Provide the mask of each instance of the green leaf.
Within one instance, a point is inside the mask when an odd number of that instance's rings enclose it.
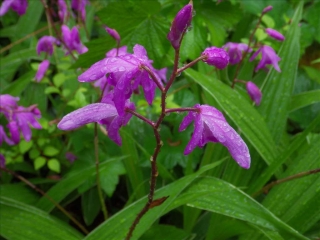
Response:
[[[60,93],[60,91],[57,87],[53,86],[49,86],[47,87],[46,87],[44,92],[46,93],[44,94],[59,93]]]
[[[298,25],[300,21],[303,7],[303,2],[301,1],[294,15],[288,31],[286,35],[286,39],[282,44],[281,48],[278,54],[281,59],[279,66],[282,71],[280,74],[272,68],[269,73],[262,88],[262,92],[264,93],[261,104],[258,109],[261,114],[264,118],[271,132],[272,137],[277,144],[280,141],[285,129],[290,101],[296,77],[298,64],[300,55],[299,52],[300,46],[299,42],[300,36],[300,28]]]
[[[29,152],[29,156],[31,159],[35,159],[36,158],[40,155],[40,151],[35,148],[32,148]]]
[[[81,199],[81,204],[83,216],[85,222],[87,226],[91,225],[98,214],[101,208],[101,204],[99,200],[99,195],[96,187],[93,188],[82,194]]]
[[[55,172],[60,173],[60,162],[56,159],[50,159],[47,164],[49,169]]]
[[[64,74],[63,73],[59,73],[57,74],[53,77],[53,81],[54,85],[58,88],[63,84],[66,79]]]
[[[217,101],[220,106],[233,121],[254,147],[269,165],[275,158],[276,154],[276,147],[268,129],[264,121],[261,116],[254,107],[235,90],[216,79],[195,71],[192,68],[185,71],[186,75],[198,83]]]
[[[301,108],[315,103],[320,102],[320,90],[313,90],[315,91],[310,91],[299,94],[292,96],[291,101],[291,105],[290,103],[289,110],[290,112]]]
[[[21,154],[23,154],[27,152],[33,145],[33,141],[30,141],[28,142],[24,140],[22,140],[19,144],[19,149]]]
[[[134,240],[138,239],[142,234],[148,230],[153,223],[157,219],[168,211],[168,207],[173,203],[182,190],[188,186],[196,177],[205,172],[219,165],[222,161],[203,167],[196,173],[181,178],[173,183],[166,186],[156,191],[155,195],[155,199],[166,196],[170,196],[165,202],[148,212],[140,221],[135,230],[131,239]],[[147,200],[147,197],[143,197],[143,198],[135,202],[126,208],[111,217],[88,235],[84,240],[97,240],[101,239],[116,240],[123,239],[137,214],[142,208],[145,204]]]
[[[46,146],[44,149],[43,154],[44,152],[44,155],[52,157],[50,156],[54,156],[58,154],[59,152],[59,150],[52,146]]]
[[[82,235],[73,228],[65,223],[34,207],[16,201],[12,199],[0,196],[0,221],[1,231],[0,235],[5,239],[44,240],[52,239],[57,240],[67,240],[65,239],[71,240],[82,239]]]
[[[29,71],[5,87],[0,89],[1,93],[6,94],[10,94],[13,96],[20,96],[21,94],[25,89],[27,85],[28,85],[35,75],[36,74],[32,71]],[[1,62],[3,62],[4,61],[2,59]],[[1,63],[3,64],[5,63]]]
[[[171,239],[180,240],[184,240],[191,239],[187,237],[191,234],[189,234],[185,231],[181,229],[177,228],[173,226],[167,225],[154,225],[156,226],[152,226],[141,238],[138,239],[143,240],[151,240],[149,239],[156,240]]]
[[[317,69],[312,67],[304,66],[303,67],[303,68],[306,72],[310,79],[311,79],[316,82],[320,84],[320,71]]]
[[[80,170],[74,171],[64,176],[65,177],[61,180],[51,188],[50,187],[49,191],[46,193],[58,203],[61,201],[70,193],[79,187],[84,182],[89,178],[95,176],[96,167],[94,165],[89,167],[85,167]],[[55,206],[46,198],[42,197],[37,204],[37,207],[45,211],[49,212],[53,210]],[[100,163],[100,171],[104,171],[104,169],[109,167],[109,164],[113,161],[119,161],[125,157],[118,157],[116,158],[111,158],[104,162]]]
[[[187,204],[188,206],[217,213],[244,221],[270,230],[279,232],[282,235],[286,237],[290,236],[296,239],[307,239],[302,235],[278,218],[266,208],[257,202],[237,188],[230,184],[220,179],[207,177],[208,178],[200,178],[194,182],[180,195],[171,207],[174,208],[183,204]]]
[[[17,184],[1,184],[0,187],[1,196],[4,197],[27,204],[31,205],[36,203],[39,199],[39,194],[28,186],[23,185],[21,183]]]
[[[34,162],[34,166],[35,170],[37,170],[41,168],[45,165],[46,161],[46,160],[45,158],[40,156],[41,157],[37,157]]]

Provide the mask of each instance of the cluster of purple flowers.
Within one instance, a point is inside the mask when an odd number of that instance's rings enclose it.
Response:
[[[4,115],[8,122],[7,127],[10,133],[10,136],[7,135],[2,125],[0,125],[0,146],[4,140],[8,145],[14,145],[20,143],[20,132],[26,141],[30,141],[32,134],[30,126],[37,129],[41,129],[41,126],[37,120],[42,116],[39,110],[36,105],[32,105],[28,107],[19,106],[17,103],[20,99],[7,94],[3,94],[5,95],[0,95],[0,113]]]
[[[133,53],[128,53],[126,45],[118,49],[113,49],[107,53],[105,58],[95,63],[78,77],[79,82],[86,82],[97,81],[96,85],[100,87],[103,91],[107,90],[102,99],[99,103],[93,103],[72,112],[65,116],[58,124],[58,128],[62,130],[71,130],[92,122],[96,122],[105,126],[109,136],[116,144],[121,145],[121,138],[119,132],[120,127],[126,125],[135,112],[135,108],[134,103],[130,102],[130,98],[133,93],[139,92],[139,86],[142,87],[147,103],[152,104],[157,87],[163,94],[166,90],[167,81],[165,77],[166,69],[157,70],[152,65],[153,61],[148,58],[147,52],[143,46],[136,44],[133,48]],[[200,105],[198,104],[191,108],[188,114],[183,120],[180,127],[180,131],[183,131],[193,120],[195,128],[191,138],[183,154],[190,154],[196,146],[202,147],[208,142],[218,142],[227,147],[232,156],[241,167],[246,168],[250,168],[250,155],[246,145],[239,135],[227,122],[222,113],[215,108],[207,105]],[[191,2],[179,11],[172,23],[169,34],[166,36],[175,50],[179,49],[184,34],[191,23],[193,7]],[[219,69],[225,68],[229,62],[229,56],[224,49],[215,47],[206,48],[198,59]],[[118,42],[120,42],[120,36],[114,29],[106,28],[106,31]]]
[[[21,15],[25,14],[26,10],[27,10],[28,4],[27,0],[4,0],[1,5],[0,10],[0,16],[2,16],[6,14],[9,10],[10,8],[14,11],[21,16]]]
[[[276,53],[274,49],[270,46],[266,45],[261,45],[258,49],[250,58],[249,61],[254,61],[261,52],[261,59],[255,69],[256,72],[261,69],[268,70],[267,65],[271,64],[277,72],[281,72],[280,68],[278,63],[281,59]],[[238,64],[242,61],[244,54],[252,52],[252,49],[248,45],[244,43],[240,43],[228,42],[222,47],[227,50],[230,57],[230,64],[234,65]],[[246,83],[246,89],[250,97],[256,105],[260,105],[262,94],[260,90],[253,82],[250,81]],[[265,32],[272,38],[279,41],[284,41],[285,37],[279,32],[275,30],[270,28],[265,28]],[[263,10],[262,15],[272,10],[272,6],[268,6]],[[242,82],[241,80],[237,82]]]

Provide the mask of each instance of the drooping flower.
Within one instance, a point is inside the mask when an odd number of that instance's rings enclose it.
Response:
[[[58,0],[58,14],[61,21],[63,23],[65,22],[69,15],[67,5],[65,1],[66,0]]]
[[[264,14],[272,10],[273,8],[271,5],[266,7],[263,9],[263,14]]]
[[[9,9],[10,8],[14,11],[18,13],[20,16],[24,14],[25,14],[28,4],[27,0],[4,0],[1,5],[0,10],[0,16],[3,16]]]
[[[190,3],[185,6],[178,12],[173,21],[171,25],[170,31],[167,36],[167,37],[174,49],[178,49],[180,46],[182,38],[185,33],[190,25],[191,25],[192,15],[193,8],[192,1]]]
[[[30,126],[31,126],[36,129],[42,129],[42,127],[37,120],[37,119],[41,118],[41,114],[39,109],[34,105],[32,105],[26,108],[21,106],[17,107],[14,112],[12,117],[12,121],[14,121],[17,125],[23,136],[26,141],[30,141],[32,134]]]
[[[113,100],[118,111],[119,115],[123,115],[126,100],[129,99],[134,90],[141,86],[142,86],[147,101],[150,105],[154,98],[156,85],[153,81],[148,72],[143,67],[147,67],[151,70],[160,82],[160,78],[151,64],[153,62],[148,58],[147,53],[143,46],[136,44],[133,49],[134,54],[130,54],[120,55],[116,57],[108,57],[92,65],[88,70],[81,74],[77,79],[81,82],[88,82],[97,80],[109,73],[110,84],[114,85],[114,96]]]
[[[284,41],[285,39],[285,37],[279,32],[271,28],[266,28],[265,31],[269,36],[279,41]]]
[[[130,119],[132,115],[127,113],[122,116],[119,115],[111,99],[113,97],[110,95],[104,98],[101,103],[96,103],[90,104],[82,108],[76,110],[63,117],[63,119],[58,123],[58,128],[62,130],[72,130],[86,124],[96,122],[100,124],[105,125],[110,139],[119,145],[121,145],[121,138],[119,132],[120,127],[126,125]],[[134,104],[127,100],[124,107],[135,110]]]
[[[272,64],[276,71],[281,72],[278,63],[281,59],[276,53],[272,47],[265,45],[263,45],[251,56],[250,61],[253,61],[258,55],[261,52],[262,57],[259,63],[255,69],[255,71],[257,71],[262,68],[266,68],[267,63],[268,64]]]
[[[42,36],[44,37],[40,38],[37,44],[37,53],[39,56],[41,52],[44,52],[48,54],[48,55],[52,55],[53,53],[53,48],[54,44],[59,45],[59,41],[54,37],[50,36]]]
[[[246,84],[246,88],[247,92],[252,100],[254,101],[255,105],[259,106],[261,101],[262,95],[261,91],[260,90],[253,82],[249,81]]]
[[[204,57],[202,60],[209,65],[212,65],[218,68],[218,69],[222,69],[226,67],[228,65],[229,61],[229,56],[227,52],[224,49],[215,47],[209,47],[204,50],[201,55]]]
[[[250,156],[249,151],[245,143],[239,135],[227,122],[222,113],[215,108],[208,105],[200,105],[198,104],[194,107],[198,109],[198,112],[190,111],[187,115],[183,120],[179,128],[179,132],[185,130],[188,125],[194,120],[194,131],[191,138],[184,151],[184,155],[190,154],[194,149],[197,146],[201,148],[208,142],[218,142],[225,146],[229,151],[234,160],[243,168],[250,168]]]
[[[22,132],[25,140],[28,141],[31,139],[31,131],[30,126],[37,129],[42,129],[41,125],[36,120],[42,116],[39,110],[36,105],[32,105],[26,108],[18,105],[16,103],[19,99],[7,94],[4,95],[0,95],[0,100],[1,104],[0,108],[0,112],[4,114],[9,123],[7,124],[11,137],[12,143],[16,144],[20,142],[20,132]],[[6,140],[3,130],[2,132],[2,139]],[[9,144],[11,142],[6,142]]]
[[[105,27],[105,29],[109,35],[113,38],[118,42],[120,42],[121,39],[120,36],[116,30],[108,27]]]
[[[248,45],[244,43],[238,43],[228,42],[222,47],[228,52],[230,59],[230,64],[236,64],[240,62],[243,56],[243,54],[245,51],[250,52],[252,51],[252,49],[248,47]]]
[[[81,43],[79,34],[78,29],[75,25],[71,30],[70,30],[68,26],[64,25],[63,24],[61,28],[62,34],[62,38],[68,49],[70,51],[76,50],[79,54],[82,54],[88,51],[87,47],[86,47]]]
[[[86,11],[85,6],[87,5],[88,1],[86,0],[72,0],[71,3],[71,7],[74,11],[78,13],[79,11],[82,20],[85,21],[86,15]]]
[[[39,65],[38,70],[36,74],[35,79],[38,82],[40,82],[43,78],[46,72],[47,71],[50,64],[49,60],[46,60],[42,61]]]

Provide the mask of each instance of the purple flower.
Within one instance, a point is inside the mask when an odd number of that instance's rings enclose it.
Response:
[[[271,5],[266,7],[263,9],[263,14],[264,14],[272,10],[273,8]]]
[[[246,168],[250,168],[250,156],[249,151],[246,144],[238,134],[227,122],[222,113],[215,108],[207,105],[200,105],[198,104],[194,106],[200,111],[198,112],[190,111],[186,117],[183,120],[180,126],[179,131],[185,130],[188,125],[194,120],[194,131],[190,140],[185,149],[184,154],[186,155],[191,153],[194,149],[197,146],[201,148],[209,141],[214,142],[219,142],[227,148],[233,158],[241,167]]]
[[[0,95],[0,112],[2,112],[2,109],[7,108],[15,108],[17,105],[17,101],[19,101],[19,97],[14,97],[8,94],[2,94],[4,95]]]
[[[243,56],[243,52],[248,51],[246,52],[251,52],[252,50],[253,49],[249,48],[247,44],[242,43],[238,43],[228,42],[222,47],[225,49],[226,49],[229,55],[230,59],[230,64],[236,64],[240,62]]]
[[[41,114],[39,110],[36,106],[37,105],[32,105],[27,108],[20,106],[18,106],[15,110],[13,114],[12,120],[16,123],[15,125],[10,127],[15,131],[17,131],[17,127],[18,125],[20,131],[21,131],[23,136],[26,141],[30,141],[32,134],[30,127],[31,126],[36,129],[42,129],[41,125],[40,125],[36,119],[41,118]],[[10,131],[12,135],[12,131],[10,130]],[[9,123],[10,124],[13,122]]]
[[[81,15],[82,20],[85,21],[86,15],[86,11],[85,7],[88,1],[86,0],[72,0],[71,3],[71,8],[76,11],[74,12],[79,12]]]
[[[262,94],[260,90],[253,82],[249,81],[246,84],[246,88],[248,93],[250,97],[255,103],[258,107],[259,106],[261,101],[262,95]]]
[[[7,128],[9,129],[11,136],[11,138],[14,144],[18,144],[20,141],[20,133],[18,123],[16,121],[12,121],[7,124]]]
[[[70,30],[69,27],[65,25],[62,25],[61,29],[62,33],[62,37],[69,51],[75,50],[80,54],[87,52],[89,50],[81,43],[79,34],[78,29],[77,27],[73,27],[70,32]]]
[[[54,37],[50,36],[42,36],[44,37],[40,38],[37,44],[37,53],[39,56],[41,52],[44,52],[50,55],[52,55],[53,51],[53,46],[54,44],[59,45],[59,41]]]
[[[35,79],[38,82],[40,82],[43,78],[46,72],[47,71],[50,64],[51,63],[47,60],[42,61],[39,65],[38,70],[36,74]]]
[[[63,0],[58,0],[58,14],[61,21],[62,22],[63,22],[67,19],[69,14],[68,11],[67,5],[65,1]]]
[[[222,69],[226,67],[228,65],[229,61],[229,56],[227,52],[224,49],[215,47],[208,47],[210,48],[206,48],[201,55],[204,57],[203,60],[205,62],[210,65],[212,65],[218,68],[218,69]]]
[[[110,74],[108,78],[110,80],[110,84],[114,85],[114,100],[115,106],[121,116],[124,114],[125,101],[130,98],[134,90],[138,89],[139,85],[141,85],[144,91],[145,97],[148,103],[151,104],[154,98],[156,85],[151,78],[148,72],[142,67],[148,67],[160,81],[160,77],[158,76],[156,70],[151,66],[152,61],[148,59],[147,53],[143,46],[136,44],[133,49],[134,54],[128,54],[115,57],[108,57],[96,63],[78,77],[79,82],[88,82],[100,79],[108,73]]]
[[[8,8],[12,8],[13,11],[17,12],[20,16],[24,14],[25,14],[28,4],[27,0],[4,0],[0,8],[0,16],[2,16],[10,9]]]
[[[285,37],[279,32],[271,28],[266,28],[265,31],[269,36],[279,41],[284,41],[285,39]]]
[[[261,51],[261,53],[262,57],[259,63],[255,69],[255,71],[257,71],[262,68],[266,68],[267,63],[268,64],[272,64],[277,71],[280,72],[281,72],[280,67],[279,69],[278,61],[282,60],[281,59],[276,53],[272,47],[265,45],[263,45],[251,56],[250,61],[253,61],[257,56]]]
[[[121,39],[120,36],[116,30],[108,27],[105,27],[105,29],[109,35],[113,38],[118,42],[120,42]]]
[[[0,144],[1,146],[3,141],[4,141],[9,145],[14,145],[14,142],[9,138],[4,130],[2,125],[0,125]]]
[[[100,124],[105,125],[110,139],[119,145],[121,145],[121,138],[119,132],[120,127],[126,125],[130,119],[132,115],[128,113],[124,114],[123,116],[119,116],[113,102],[111,101],[112,95],[106,96],[101,103],[90,104],[84,107],[74,111],[63,117],[63,119],[58,123],[58,128],[62,130],[72,130],[86,124],[94,122],[98,122]],[[133,110],[135,110],[134,104],[129,101],[125,103],[126,108]]]
[[[119,48],[114,48],[107,52],[106,55],[107,59],[109,57],[115,57],[124,55],[129,54],[127,51],[127,46],[123,46]]]
[[[193,7],[192,2],[185,6],[178,12],[173,21],[171,26],[170,31],[167,36],[167,37],[174,49],[178,49],[180,46],[182,38],[187,29],[191,24]]]
[[[66,152],[65,156],[67,160],[71,163],[73,163],[77,158],[78,157],[71,152]]]

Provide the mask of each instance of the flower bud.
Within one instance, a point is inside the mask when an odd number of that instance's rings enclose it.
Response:
[[[229,61],[229,55],[224,49],[215,47],[208,47],[210,48],[206,48],[204,52],[202,53],[203,59],[203,61],[210,65],[212,65],[218,68],[218,69],[222,69],[226,67],[228,65]]]
[[[248,93],[250,97],[255,103],[255,105],[259,106],[261,101],[262,95],[261,91],[260,90],[253,82],[249,81],[246,84],[246,88]]]
[[[108,27],[105,27],[105,29],[109,35],[113,38],[118,42],[120,41],[120,36],[116,30]]]
[[[266,28],[265,31],[269,36],[279,41],[284,41],[285,39],[285,37],[279,32],[271,28]]]
[[[180,47],[181,41],[182,38],[187,29],[191,24],[193,7],[192,2],[192,0],[190,3],[185,6],[178,12],[173,21],[171,26],[170,31],[167,36],[168,40],[172,43],[173,48],[177,49]]]
[[[264,8],[262,13],[264,14],[272,10],[274,8],[270,5]]]
[[[38,70],[36,74],[35,79],[38,82],[40,82],[43,78],[46,72],[47,71],[50,64],[51,63],[47,60],[42,61],[39,65]]]

